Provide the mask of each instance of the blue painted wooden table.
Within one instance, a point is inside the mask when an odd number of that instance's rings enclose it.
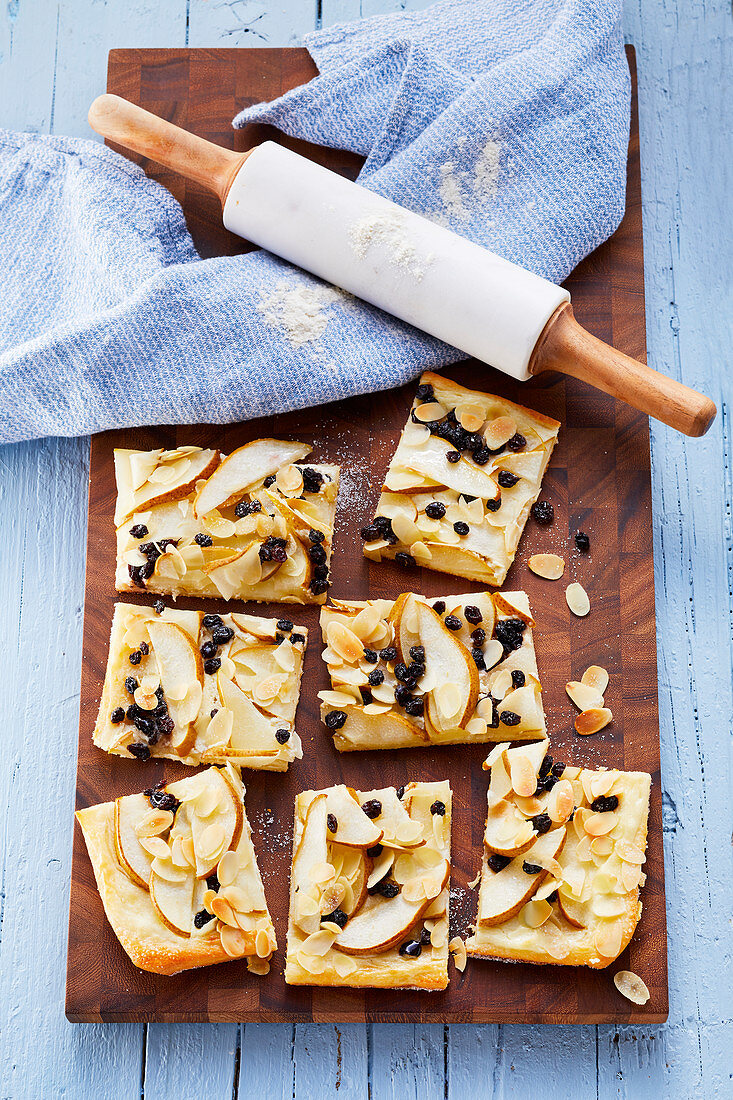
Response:
[[[594,1098],[661,1096],[682,1100],[733,1097],[731,767],[733,561],[730,386],[728,380],[731,344],[730,135],[733,130],[730,85],[733,32],[728,0],[628,0],[625,33],[638,53],[649,362],[711,395],[722,411],[707,438],[691,442],[654,423],[652,438],[659,675],[671,1005],[669,1023],[659,1028],[475,1026],[311,1025],[70,1025],[63,1016],[68,893],[81,643],[88,441],[50,441],[0,448],[0,615],[6,644],[0,698],[3,720],[0,774],[0,1099],[61,1097],[90,1100],[227,1100],[238,1097],[458,1098]],[[112,46],[290,46],[314,26],[407,6],[425,7],[423,0],[35,0],[7,0],[0,15],[0,126],[85,136],[87,103],[105,87],[106,54]]]

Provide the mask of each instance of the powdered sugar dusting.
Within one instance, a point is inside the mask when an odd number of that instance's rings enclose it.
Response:
[[[281,329],[294,348],[318,340],[325,330],[329,319],[327,311],[333,304],[346,298],[344,292],[335,287],[300,280],[296,282],[281,278],[270,293],[262,297],[257,307],[269,327]]]
[[[388,259],[391,264],[406,271],[417,281],[421,281],[427,268],[433,260],[433,255],[424,251],[410,235],[407,219],[398,213],[386,212],[379,212],[365,215],[350,228],[349,235],[353,250],[358,257],[364,259],[372,245],[380,244],[385,246]]]

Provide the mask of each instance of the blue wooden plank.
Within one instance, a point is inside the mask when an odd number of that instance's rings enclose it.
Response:
[[[234,1091],[239,1032],[238,1024],[150,1024],[147,1028],[144,1087],[144,1100],[166,1100],[170,1097],[212,1100],[231,1100]]]
[[[447,1029],[442,1025],[375,1024],[369,1026],[370,1100],[432,1100],[445,1095],[445,1070],[447,1051]]]

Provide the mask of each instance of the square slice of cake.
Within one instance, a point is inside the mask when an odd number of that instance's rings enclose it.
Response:
[[[525,592],[494,593],[487,591],[430,600],[412,593],[403,593],[396,601],[380,600],[352,603],[335,600],[321,610],[321,628],[326,647],[322,656],[330,673],[331,689],[320,692],[322,720],[333,735],[335,747],[341,751],[395,748],[537,738],[544,735],[546,727],[532,631],[533,621]]]
[[[117,493],[115,520],[117,539],[116,589],[121,592],[144,590],[152,593],[279,602],[322,603],[327,592],[339,474],[337,465],[297,465],[311,450],[310,445],[264,438],[251,442],[228,455],[192,446],[153,451],[115,450]]]
[[[407,567],[417,565],[500,587],[512,562],[532,504],[538,499],[542,480],[561,426],[557,421],[496,396],[467,389],[434,373],[423,374],[410,415],[393,457],[372,523],[362,531],[365,555],[375,561],[390,557]]]
[[[308,630],[288,620],[267,619],[236,613],[222,615],[165,608],[161,612],[142,606],[118,602],[114,611],[108,662],[93,743],[107,752],[145,760],[159,756],[191,765],[233,763],[247,768],[284,771],[294,759],[302,758],[301,742],[294,728]]]
[[[292,985],[357,986],[439,990],[447,987],[451,809],[451,794],[448,782],[412,783],[396,792],[394,788],[358,792],[341,784],[321,791],[305,791],[296,797],[285,980]]]
[[[228,764],[224,769],[211,768],[189,778],[78,811],[76,815],[82,830],[104,908],[112,929],[135,966],[154,973],[173,974],[192,968],[246,957],[251,971],[264,975],[269,969],[269,960],[276,947],[275,930],[268,910],[244,805],[244,788],[237,771]]]
[[[491,774],[476,927],[466,944],[468,956],[538,963],[606,967],[617,958],[630,942],[641,913],[640,888],[643,883],[651,777],[647,773],[583,768],[555,763],[547,753],[548,740],[525,746],[497,745],[486,760]]]

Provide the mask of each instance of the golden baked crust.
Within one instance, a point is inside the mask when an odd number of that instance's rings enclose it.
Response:
[[[400,801],[393,788],[360,793],[344,786],[300,793],[296,798],[285,980],[290,985],[444,989],[447,985],[451,794],[448,782],[408,784]],[[337,842],[342,828],[349,828],[349,806],[378,837],[381,853],[369,856],[366,849]],[[379,800],[382,812],[367,818],[358,807]],[[400,947],[412,941],[418,956],[400,953]],[[380,882],[389,884],[384,896],[370,888]],[[325,918],[337,915],[342,906],[341,926]],[[424,928],[431,934],[430,943],[419,942]]]
[[[492,774],[475,933],[465,943],[468,956],[561,965],[582,965],[602,969],[615,960],[628,945],[641,914],[639,891],[644,881],[643,870],[651,779],[648,773],[567,767],[553,789],[531,797],[520,797],[510,785],[513,777],[520,786],[527,771],[516,758],[524,750],[498,746],[490,756]],[[548,814],[552,821],[547,832],[534,826],[529,815]],[[528,747],[533,767],[545,754],[548,742]],[[490,868],[489,859],[514,849],[518,854],[504,856]],[[529,821],[527,842],[521,820]]]
[[[391,522],[391,538],[384,538],[384,530],[364,544],[364,554],[375,561],[407,554],[420,566],[453,574],[496,587],[502,585],[513,559],[531,507],[539,495],[542,479],[558,436],[559,422],[494,395],[469,390],[441,376],[428,372],[422,374],[420,395],[416,397],[386,477],[375,515]],[[453,443],[437,434],[433,425],[449,425],[448,416],[455,416],[458,428],[464,428],[475,437],[479,446],[459,452]],[[426,508],[438,504],[445,509],[443,516],[426,514]],[[449,462],[447,456],[461,455],[457,462]]]
[[[244,790],[235,769],[227,768],[224,773],[214,769],[163,788],[182,802],[173,814],[155,810],[144,796],[131,796],[78,811],[76,815],[83,833],[105,912],[115,934],[135,966],[159,974],[174,974],[184,970],[247,957],[253,972],[266,973],[272,952],[276,949],[275,933],[267,907],[243,803]],[[149,840],[155,837],[172,846],[176,839],[193,835],[190,824],[196,798],[223,796],[231,797],[239,812],[235,834],[223,837],[226,847],[213,868],[221,868],[225,855],[228,863],[218,896],[209,891],[204,877],[195,877],[201,867],[191,867],[174,849],[174,860],[148,856],[151,880],[163,881],[156,872],[172,875],[180,871],[182,892],[189,889],[191,878],[195,878],[193,893],[181,900],[181,906],[189,915],[188,933],[177,931],[164,917],[178,911],[175,896],[160,908],[154,904],[150,889],[134,870],[147,855],[136,843],[135,820],[143,831],[138,839]],[[192,918],[211,903],[214,896],[220,899],[215,906],[227,921],[216,916],[197,929]],[[235,911],[240,923],[232,919],[233,909],[220,908],[230,892],[239,904],[248,904],[248,912]],[[231,805],[212,811],[205,819],[207,825],[231,818]],[[200,858],[200,829],[194,832],[196,856]],[[127,866],[120,855],[121,847],[132,857],[132,865]],[[172,826],[163,827],[167,816],[172,819]],[[211,772],[220,777],[214,784]]]
[[[510,737],[514,740],[537,739],[546,729],[532,630],[534,624],[525,592],[494,593],[487,591],[428,600],[412,593],[403,593],[396,601],[379,600],[356,602],[333,601],[321,611],[321,631],[327,644],[323,654],[331,679],[331,689],[319,693],[322,720],[333,734],[335,747],[340,751],[369,750],[494,741]],[[415,665],[415,646],[423,649],[424,674],[410,683],[408,698],[402,704],[395,701],[395,691],[405,687],[404,669]],[[396,655],[385,660],[381,653],[393,649]]]
[[[231,762],[251,769],[284,771],[303,751],[294,726],[308,630],[294,623],[292,629],[278,630],[276,620],[235,613],[215,617],[215,623],[202,612],[166,608],[160,615],[147,607],[118,602],[114,611],[107,668],[93,742],[105,751],[119,755],[175,759],[189,765]],[[201,655],[202,646],[214,646],[213,637],[219,639],[211,665]]]
[[[117,546],[116,587],[119,592],[147,591],[162,594],[277,602],[322,603],[325,598],[333,539],[333,528],[339,480],[337,465],[296,465],[312,449],[306,444],[267,439],[253,441],[227,456],[197,447],[181,447],[171,451],[115,449],[117,496],[115,519]]]

